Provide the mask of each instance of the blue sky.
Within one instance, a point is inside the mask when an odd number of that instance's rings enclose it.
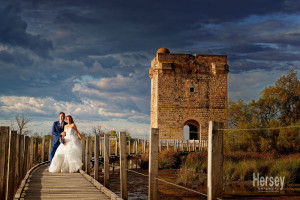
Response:
[[[126,130],[138,137],[149,134],[150,112],[150,79],[148,75],[151,60],[159,47],[166,47],[173,53],[224,54],[228,56],[228,63],[230,67],[228,93],[229,97],[233,99],[241,98],[247,101],[258,98],[260,90],[273,83],[290,69],[299,71],[300,53],[300,3],[296,0],[258,0],[244,1],[232,0],[222,1],[212,0],[208,1],[198,0],[176,1],[155,0],[151,1],[125,0],[106,1],[86,0],[51,0],[36,0],[16,1],[1,0],[0,11],[0,125],[10,125],[10,121],[17,114],[22,113],[31,119],[30,130],[44,134],[50,132],[52,123],[56,120],[60,111],[73,115],[79,129],[85,132],[91,132],[91,126],[101,125],[104,130],[114,129],[118,131]]]

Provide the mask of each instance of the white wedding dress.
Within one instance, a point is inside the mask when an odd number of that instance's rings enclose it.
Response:
[[[57,149],[53,158],[51,164],[49,168],[49,172],[58,173],[58,172],[69,173],[77,172],[81,167],[83,165],[82,160],[82,146],[80,141],[76,134],[75,130],[72,128],[67,128],[66,131],[65,141],[66,141],[65,145],[61,143]]]

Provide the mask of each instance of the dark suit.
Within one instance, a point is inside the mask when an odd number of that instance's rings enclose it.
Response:
[[[61,134],[64,130],[64,126],[68,123],[64,122],[63,126],[60,126],[60,122],[58,121],[57,121],[53,123],[52,132],[53,137],[51,150],[50,157],[50,165],[55,154],[56,150],[60,144],[59,139],[59,138]]]

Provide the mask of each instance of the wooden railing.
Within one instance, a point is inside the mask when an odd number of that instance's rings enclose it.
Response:
[[[0,152],[0,199],[9,200],[13,198],[27,172],[34,166],[45,161],[45,158],[50,161],[50,154],[52,137],[48,135],[43,137],[31,137],[18,134],[16,131],[10,131],[8,126],[0,126],[0,141],[1,143]],[[47,152],[45,151],[47,142],[49,148]]]

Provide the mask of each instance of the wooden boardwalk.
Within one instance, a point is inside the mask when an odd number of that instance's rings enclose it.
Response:
[[[34,170],[30,176],[21,195],[21,200],[26,199],[30,200],[41,199],[39,200],[48,199],[53,199],[57,200],[62,199],[67,199],[102,200],[110,200],[110,197],[103,193],[90,182],[80,173],[49,173],[48,170],[49,164],[43,165]]]

